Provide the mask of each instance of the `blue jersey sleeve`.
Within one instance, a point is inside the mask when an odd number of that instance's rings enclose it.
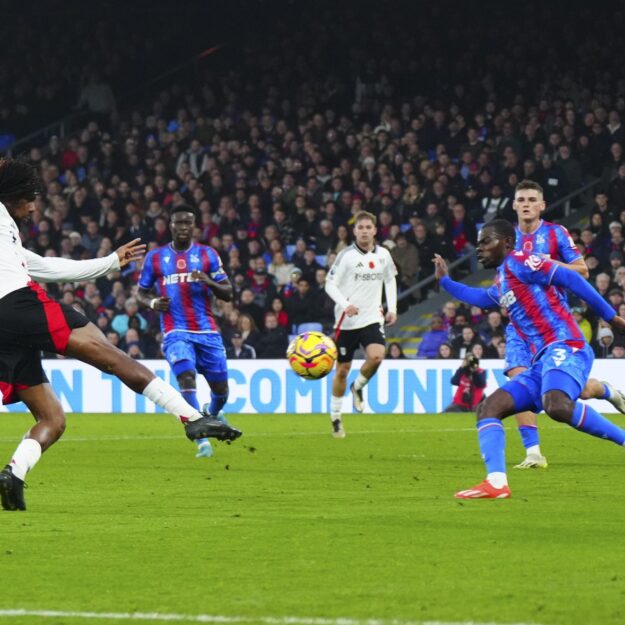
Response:
[[[583,257],[573,240],[567,229],[560,225],[556,225],[555,230],[558,246],[558,250],[560,257],[565,263],[569,264]]]
[[[207,248],[208,264],[208,269],[207,274],[216,282],[221,282],[228,279],[227,273],[225,271],[220,256],[214,248]]]
[[[154,255],[157,251],[151,251],[146,255],[141,273],[139,280],[139,287],[146,289],[150,289],[153,287],[156,280],[156,277],[154,273]]]
[[[440,280],[440,285],[453,296],[466,303],[484,308],[491,308],[499,305],[497,295],[493,298],[490,290],[479,288],[470,287],[459,282],[453,281],[447,275]]]

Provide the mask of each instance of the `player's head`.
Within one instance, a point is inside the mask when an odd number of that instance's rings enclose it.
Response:
[[[530,222],[539,220],[541,214],[545,209],[545,202],[543,196],[543,189],[541,185],[531,180],[523,180],[516,186],[513,207],[518,216],[518,221]]]
[[[485,268],[493,268],[499,266],[510,251],[514,249],[516,236],[515,227],[508,220],[498,219],[490,222],[482,228],[478,236],[477,253],[478,259]]]
[[[172,210],[170,221],[170,229],[172,236],[172,240],[177,247],[185,247],[190,244],[196,221],[196,212],[191,206],[185,205],[179,205]]]
[[[367,248],[372,245],[377,231],[376,225],[377,219],[375,215],[366,211],[361,211],[355,214],[353,231],[356,243],[359,247]]]
[[[42,191],[41,183],[35,167],[26,161],[21,159],[1,158],[0,163],[0,200],[7,208],[12,217],[17,221],[29,218],[35,210],[34,202],[36,198]]]

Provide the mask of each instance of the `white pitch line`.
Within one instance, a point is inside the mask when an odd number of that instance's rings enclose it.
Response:
[[[0,610],[0,618],[30,617],[49,618],[68,618],[88,620],[112,620],[145,621],[230,624],[247,623],[261,623],[265,625],[539,625],[526,623],[504,623],[466,621],[458,622],[436,621],[408,621],[397,619],[361,619],[345,617],[329,618],[320,617],[272,616],[249,617],[241,616],[211,615],[205,614],[193,615],[158,613],[141,613],[137,612],[129,613],[63,611],[14,609],[10,610]]]

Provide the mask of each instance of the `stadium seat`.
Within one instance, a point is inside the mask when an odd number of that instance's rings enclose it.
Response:
[[[286,245],[285,252],[286,250],[286,260],[290,260],[295,250],[295,245],[293,244],[288,244],[290,245]]]
[[[308,322],[306,323],[302,323],[297,326],[297,334],[300,334],[304,332],[323,332],[323,324],[316,322]]]
[[[320,266],[325,268],[327,264],[327,255],[316,255],[316,261]]]
[[[400,226],[400,230],[403,234],[404,233],[408,231],[411,230],[412,226],[408,223],[409,224],[401,224]]]

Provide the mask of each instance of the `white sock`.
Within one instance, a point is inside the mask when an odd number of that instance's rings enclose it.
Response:
[[[541,455],[540,446],[538,445],[534,445],[529,447],[526,449],[526,455],[534,454],[537,455]]]
[[[10,463],[13,475],[24,481],[27,472],[33,468],[40,458],[42,453],[41,445],[34,439],[28,438],[21,441],[14,453]]]
[[[359,390],[363,388],[369,382],[369,378],[366,378],[360,371],[354,383],[354,388],[355,390]]]
[[[194,421],[202,417],[201,413],[185,401],[181,394],[169,384],[164,381],[159,377],[155,377],[145,388],[142,393],[146,397],[157,405],[176,417],[182,422],[189,421]]]
[[[499,489],[504,487],[508,485],[507,477],[506,473],[500,472],[493,472],[488,474],[486,478],[491,485]]]
[[[332,394],[331,401],[331,419],[332,421],[341,419],[342,405],[343,401],[343,397],[337,397]]]

